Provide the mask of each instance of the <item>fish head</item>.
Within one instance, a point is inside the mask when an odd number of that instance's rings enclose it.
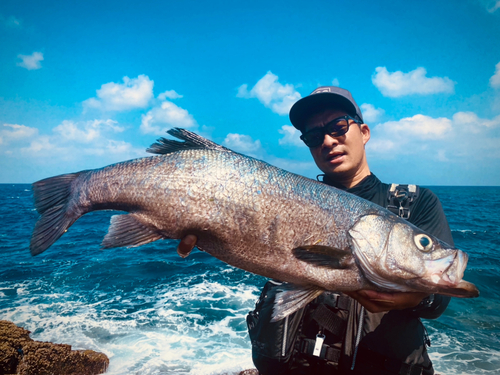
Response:
[[[413,225],[395,215],[389,215],[370,214],[360,218],[349,231],[353,244],[353,251],[358,265],[367,279],[381,290],[423,292],[443,294],[458,297],[477,297],[479,293],[476,287],[472,284],[463,280],[464,273],[468,259],[467,254],[424,232]]]

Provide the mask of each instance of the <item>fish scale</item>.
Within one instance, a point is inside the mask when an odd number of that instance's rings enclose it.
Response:
[[[231,265],[260,275],[293,283],[285,293],[300,297],[301,304],[306,303],[325,290],[346,291],[365,289],[436,292],[463,297],[478,296],[477,288],[461,279],[468,259],[466,254],[423,232],[409,223],[373,203],[332,187],[283,170],[263,162],[232,151],[186,130],[174,129],[169,133],[183,141],[161,139],[148,150],[160,155],[118,163],[103,168],[49,178],[33,184],[35,205],[41,216],[33,233],[30,250],[35,255],[46,250],[83,214],[97,210],[121,210],[129,214],[112,216],[110,228],[103,242],[102,247],[137,246],[164,238],[182,238],[188,234],[196,235],[198,248]],[[432,245],[432,252],[417,241],[423,235]]]

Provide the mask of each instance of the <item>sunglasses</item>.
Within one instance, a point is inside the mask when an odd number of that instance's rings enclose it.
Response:
[[[357,120],[350,116],[345,116],[339,117],[329,122],[322,127],[315,128],[301,135],[300,138],[309,148],[315,148],[319,146],[323,143],[325,135],[329,134],[328,135],[332,137],[339,137],[347,133],[349,129],[349,120],[351,120],[355,123],[360,124],[361,122]]]

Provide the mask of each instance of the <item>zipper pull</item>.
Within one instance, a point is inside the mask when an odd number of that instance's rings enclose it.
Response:
[[[316,336],[315,347],[314,345],[313,356],[315,356],[320,357],[322,346],[326,336],[325,335],[321,333],[321,329]]]

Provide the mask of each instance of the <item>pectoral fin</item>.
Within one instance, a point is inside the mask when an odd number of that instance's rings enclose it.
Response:
[[[126,247],[133,247],[138,246],[164,238],[166,238],[150,227],[141,222],[137,216],[133,214],[129,214],[127,215],[115,215],[111,217],[111,224],[107,233],[101,245],[103,248]]]
[[[307,246],[303,246],[293,249],[293,253],[297,259],[317,266],[335,269],[346,269],[352,267],[354,259],[350,250],[341,249],[319,245],[309,245]]]
[[[324,290],[312,286],[308,287],[303,287],[290,284],[283,284],[280,288],[276,295],[271,322],[275,322],[283,319],[287,316],[304,307],[324,292]]]

